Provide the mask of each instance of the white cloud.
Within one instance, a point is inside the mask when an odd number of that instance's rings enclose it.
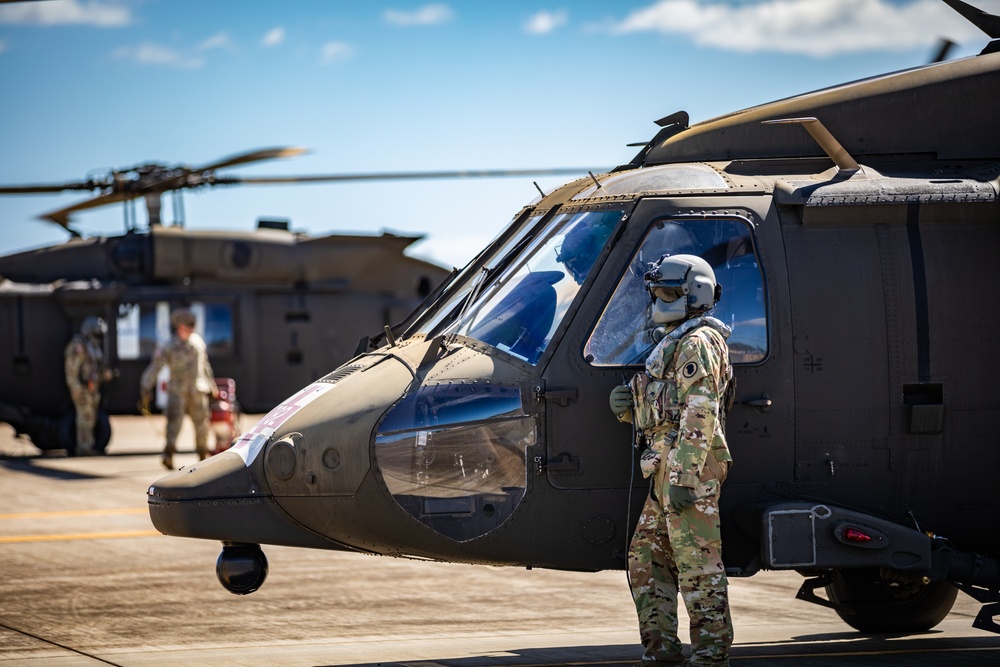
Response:
[[[430,4],[410,12],[392,9],[386,10],[383,14],[384,20],[389,24],[401,26],[421,26],[436,25],[448,22],[453,19],[453,13],[449,6],[442,4]]]
[[[86,1],[80,0],[48,0],[41,2],[3,3],[0,7],[0,24],[21,24],[47,26],[75,24],[102,27],[119,27],[132,24],[131,9],[119,2],[103,2],[99,0]]]
[[[343,42],[327,42],[321,49],[321,60],[322,64],[327,65],[347,61],[353,56],[354,50],[350,44]]]
[[[567,23],[568,16],[567,12],[563,10],[552,12],[542,10],[530,18],[526,23],[523,29],[530,34],[539,35],[548,34]]]
[[[280,26],[272,29],[265,34],[261,41],[261,46],[268,47],[273,47],[282,44],[285,38],[285,28]]]
[[[198,69],[204,65],[204,59],[199,56],[187,56],[176,50],[161,45],[145,42],[137,46],[125,46],[113,51],[113,57],[133,61],[141,65],[157,65],[183,69]]]
[[[208,38],[198,45],[197,50],[202,52],[211,50],[220,49],[233,50],[235,46],[227,33],[224,31],[216,34]]]
[[[718,1],[661,0],[645,8],[634,11],[612,27],[612,32],[619,34],[650,32],[687,36],[699,45],[742,52],[780,52],[822,57],[840,53],[874,51],[897,51],[934,46],[942,35],[957,41],[985,39],[985,35],[940,0],[914,0],[905,4],[892,3],[888,0],[763,0],[759,2],[734,4]]]

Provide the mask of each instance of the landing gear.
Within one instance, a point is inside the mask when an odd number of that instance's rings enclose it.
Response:
[[[826,593],[835,611],[850,626],[863,632],[876,633],[909,633],[926,631],[938,624],[947,616],[957,597],[958,589],[946,581],[925,581],[919,577],[887,576],[879,570],[873,569],[841,570],[831,573],[826,584]]]
[[[217,560],[216,569],[217,576],[222,586],[232,593],[240,595],[245,595],[258,590],[265,580],[268,572],[268,560],[258,544],[225,544]]]
[[[77,452],[76,419],[75,407],[72,406],[64,413],[58,424],[58,443],[53,443],[55,447],[45,447],[35,444],[41,449],[57,448],[65,450],[69,456],[74,456]],[[94,452],[104,454],[112,433],[109,417],[106,410],[100,408],[97,413],[94,429]]]

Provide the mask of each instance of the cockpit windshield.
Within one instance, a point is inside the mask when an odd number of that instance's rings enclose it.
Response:
[[[467,298],[472,289],[480,282],[483,271],[496,266],[516,248],[523,246],[530,233],[542,217],[537,215],[526,218],[519,223],[515,220],[512,224],[513,230],[509,227],[490,243],[488,247],[495,245],[501,236],[508,235],[506,239],[495,248],[483,259],[483,269],[476,269],[477,261],[470,263],[457,278],[454,283],[440,300],[434,303],[428,311],[422,314],[415,327],[415,332],[427,334],[440,330],[457,315],[460,306]]]
[[[605,210],[561,214],[554,217],[541,229],[512,246],[506,256],[498,256],[495,265],[483,268],[466,292],[471,296],[461,305],[458,317],[439,317],[433,322],[436,326],[429,334],[457,334],[484,342],[533,364],[537,363],[550,342],[561,321],[622,216],[622,212]]]

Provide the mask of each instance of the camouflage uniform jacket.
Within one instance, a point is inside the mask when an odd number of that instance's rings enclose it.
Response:
[[[97,392],[106,366],[101,348],[84,335],[79,333],[74,335],[65,349],[64,356],[64,368],[67,385],[71,392],[86,391]]]
[[[717,461],[729,463],[732,459],[726,441],[720,403],[732,373],[726,340],[731,330],[719,320],[707,316],[687,321],[669,334],[657,344],[647,358],[644,372],[637,373],[630,383],[633,395],[633,420],[637,429],[643,433],[647,446],[639,462],[645,478],[655,473],[666,453],[674,450],[669,457],[669,484],[697,488],[708,455],[712,455]]]
[[[169,393],[188,395],[195,393],[211,394],[215,385],[213,371],[207,357],[207,349],[204,340],[193,331],[186,342],[175,336],[157,350],[152,361],[142,374],[140,385],[143,392],[151,392],[155,384],[157,375],[166,364],[170,370]]]

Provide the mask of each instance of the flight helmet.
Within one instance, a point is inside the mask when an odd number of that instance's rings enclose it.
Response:
[[[653,319],[660,324],[681,321],[710,310],[721,296],[721,286],[717,283],[713,269],[703,258],[693,255],[662,255],[657,261],[648,264],[648,270],[645,275],[646,287],[653,302]]]
[[[81,326],[81,334],[95,342],[101,341],[107,332],[107,324],[102,318],[95,316],[87,316],[84,320]]]

